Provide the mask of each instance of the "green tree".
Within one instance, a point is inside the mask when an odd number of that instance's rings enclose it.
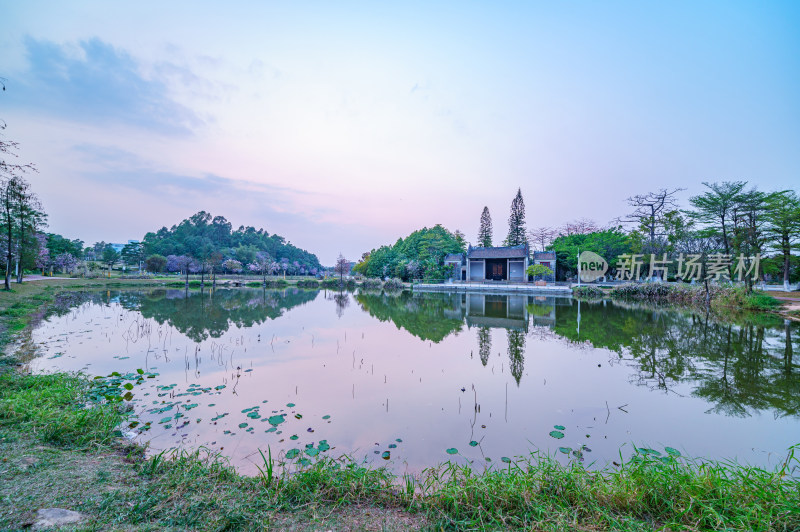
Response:
[[[730,255],[733,226],[733,220],[736,208],[740,204],[742,192],[747,183],[742,181],[715,183],[702,182],[710,190],[700,195],[691,197],[689,201],[695,210],[687,212],[692,218],[720,237],[723,246],[723,252]]]
[[[592,251],[603,257],[612,269],[619,255],[633,252],[631,237],[623,232],[618,227],[585,234],[562,235],[556,238],[548,248],[548,249],[557,253],[557,278],[564,279],[577,274],[577,257],[580,252],[587,251]]]
[[[492,247],[492,234],[493,232],[492,221],[488,206],[484,206],[480,220],[480,225],[478,235],[478,244],[483,247]]]
[[[21,178],[17,178],[15,190],[14,220],[10,221],[15,226],[15,241],[17,265],[17,282],[22,283],[24,269],[34,267],[36,258],[38,254],[39,241],[36,237],[36,232],[46,225],[46,215],[43,210],[36,194],[32,192],[30,184]]]
[[[436,225],[432,228],[424,228],[413,232],[404,239],[398,239],[393,246],[383,246],[363,254],[360,262],[353,270],[368,277],[384,277],[397,276],[405,281],[421,276],[428,279],[441,279],[449,276],[443,265],[443,260],[446,254],[465,252],[465,241],[458,231],[452,233],[440,225]]]
[[[111,269],[115,263],[119,261],[120,257],[120,253],[115,250],[111,244],[107,244],[102,253],[102,261]]]
[[[159,273],[165,271],[167,263],[167,258],[161,255],[153,254],[155,255],[151,255],[145,259],[145,269],[150,272],[155,273]]]
[[[509,227],[508,234],[504,242],[505,246],[514,246],[527,244],[527,234],[525,226],[525,207],[523,198],[521,193],[521,189],[519,189],[511,204],[511,209],[509,217]]]
[[[788,291],[790,279],[791,251],[800,239],[800,200],[794,191],[783,191],[771,195],[765,215],[768,224],[765,230],[771,249],[781,253],[783,261],[783,275],[784,289]]]
[[[534,264],[529,266],[526,270],[526,274],[536,279],[538,277],[549,277],[553,275],[553,270],[541,264]]]
[[[47,241],[46,246],[50,253],[50,256],[54,257],[63,253],[69,253],[75,257],[82,258],[83,256],[83,241],[78,239],[70,240],[58,234],[49,233],[46,235]]]
[[[125,264],[130,265],[139,265],[140,261],[142,261],[144,257],[142,243],[132,242],[124,246],[121,252],[121,257]]]

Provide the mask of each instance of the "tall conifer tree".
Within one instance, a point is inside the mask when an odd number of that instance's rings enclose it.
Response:
[[[511,210],[509,218],[509,231],[504,244],[508,246],[514,246],[528,243],[525,226],[525,207],[520,188],[517,193],[511,204]]]
[[[479,245],[485,247],[492,247],[492,232],[493,234],[492,222],[488,207],[485,205],[480,220],[480,225],[478,239]]]

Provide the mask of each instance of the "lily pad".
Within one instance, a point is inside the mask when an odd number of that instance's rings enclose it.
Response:
[[[287,403],[286,406],[290,408],[294,407],[296,405],[293,403]]]
[[[397,445],[395,444],[390,444],[389,443],[388,448],[392,449],[397,447]]]
[[[284,414],[280,414],[278,415],[272,416],[268,418],[268,421],[271,425],[276,426],[284,422],[285,422]]]
[[[556,439],[560,439],[564,438],[564,436],[563,432],[555,430],[549,433],[550,436]]]
[[[294,440],[292,441],[299,439],[299,436],[297,435],[292,435],[291,437],[290,435],[290,440]]]
[[[321,418],[324,420],[326,420],[330,419],[331,416],[329,415],[325,415]]]
[[[480,444],[476,441],[473,440],[469,442],[469,444],[471,447],[475,447]]]
[[[559,452],[566,455],[571,454],[569,453],[573,450],[569,447],[559,447]]]
[[[385,451],[381,454],[381,458],[385,460],[389,460],[390,458],[390,451]]]
[[[327,440],[321,440],[318,445],[318,449],[322,452],[328,451],[330,448],[330,446],[327,442]]]
[[[290,449],[290,450],[286,452],[286,458],[291,459],[293,459],[300,455],[300,450],[298,449]]]
[[[446,451],[447,454],[454,455],[458,453],[458,450],[455,448],[448,448]]]
[[[501,461],[505,463],[511,463],[511,459],[508,457],[501,457]]]
[[[554,425],[554,429],[561,431],[564,431],[565,429],[566,428],[562,425]]]
[[[311,461],[308,459],[306,458],[302,458],[298,460],[298,463],[303,466],[307,466],[311,464]]]
[[[306,454],[313,457],[313,456],[317,456],[319,453],[319,449],[315,448],[312,447],[305,450]]]
[[[678,450],[671,447],[665,447],[665,451],[670,455],[676,457],[681,456],[681,454]]]
[[[248,425],[248,423],[244,422],[238,425],[239,428],[246,428]]]

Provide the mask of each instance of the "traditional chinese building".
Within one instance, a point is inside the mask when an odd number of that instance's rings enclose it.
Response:
[[[551,282],[555,282],[556,264],[556,253],[551,251],[534,251],[532,257],[532,264],[536,264],[544,266],[550,269],[553,273],[548,276],[542,276],[543,280]]]
[[[469,247],[466,256],[466,278],[471,281],[482,281],[487,280],[498,281],[527,282],[527,276],[525,272],[529,264],[529,249],[527,244],[504,247]]]
[[[452,280],[466,280],[466,263],[465,256],[462,252],[457,254],[447,254],[444,259],[444,265],[453,268],[453,273]]]

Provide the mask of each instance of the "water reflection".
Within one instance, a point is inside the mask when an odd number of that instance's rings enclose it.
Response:
[[[507,342],[506,363],[518,386],[524,376],[526,336],[543,337],[542,327],[578,347],[584,343],[612,351],[633,370],[629,382],[651,389],[681,395],[680,385],[690,385],[692,395],[708,401],[708,412],[743,418],[759,411],[770,411],[777,417],[800,415],[800,372],[793,362],[794,344],[800,342],[796,324],[770,316],[759,316],[760,321],[737,324],[720,322],[707,315],[612,301],[586,303],[566,298],[470,293],[383,293],[367,292],[352,295],[361,308],[380,321],[390,321],[420,339],[438,343],[466,328],[477,328],[477,351],[483,367],[490,362],[493,335],[502,331]],[[282,290],[226,290],[204,291],[167,290],[85,293],[81,299],[107,303],[112,300],[162,324],[168,324],[196,342],[221,337],[230,327],[248,328],[281,317],[286,311],[314,300],[320,292],[312,290],[286,289]],[[338,319],[350,304],[351,294],[345,291],[329,291],[324,298],[333,300]]]
[[[219,289],[207,291],[192,291],[180,289],[157,289],[146,291],[97,292],[81,292],[69,300],[73,305],[89,301],[104,304],[117,301],[125,309],[138,311],[146,318],[152,318],[159,324],[168,324],[197,343],[210,338],[219,338],[233,326],[245,328],[279,318],[288,310],[314,300],[319,292],[299,289],[267,290],[245,290]],[[61,306],[54,311],[62,315],[69,311]]]
[[[74,296],[35,335],[43,354],[33,369],[83,370],[99,375],[143,369],[160,374],[134,393],[135,408],[152,429],[145,435],[155,451],[177,445],[207,445],[224,453],[239,465],[259,458],[258,449],[286,452],[312,444],[379,460],[389,450],[398,467],[417,470],[450,458],[444,451],[453,447],[475,464],[537,448],[558,452],[559,447],[592,445],[593,459],[617,459],[620,447],[630,442],[682,446],[693,456],[743,457],[766,463],[759,453],[780,452],[796,442],[800,404],[800,370],[792,359],[800,336],[797,325],[763,315],[749,321],[721,321],[708,315],[606,301],[589,303],[563,298],[489,294],[428,294],[298,290],[222,289],[211,292],[168,290],[86,293]],[[563,442],[548,435],[554,425],[568,427]]]
[[[756,315],[757,322],[726,323],[715,320],[708,315],[608,302],[589,305],[583,303],[580,332],[575,327],[578,309],[576,305],[560,308],[555,330],[560,335],[573,341],[589,341],[593,347],[604,347],[614,352],[636,370],[630,379],[634,384],[678,395],[677,384],[690,385],[692,395],[705,399],[709,404],[709,411],[729,416],[746,417],[763,410],[770,411],[777,417],[800,415],[800,370],[792,363],[793,344],[797,342],[796,325],[770,315]]]
[[[636,371],[631,376],[631,383],[679,395],[676,384],[689,384],[692,388],[691,394],[709,401],[709,412],[742,417],[761,410],[770,410],[776,416],[797,416],[800,410],[800,370],[792,363],[793,343],[797,343],[796,325],[769,315],[759,315],[756,323],[721,323],[710,316],[670,309],[607,301],[587,303],[566,298],[472,293],[446,294],[413,294],[405,292],[398,296],[370,293],[355,296],[362,308],[382,321],[390,320],[397,326],[422,339],[439,342],[467,327],[477,327],[477,350],[482,364],[486,367],[491,354],[492,330],[506,330],[508,366],[518,386],[524,373],[526,335],[543,336],[542,326],[552,330],[556,335],[577,345],[587,342],[593,347],[609,349]]]

